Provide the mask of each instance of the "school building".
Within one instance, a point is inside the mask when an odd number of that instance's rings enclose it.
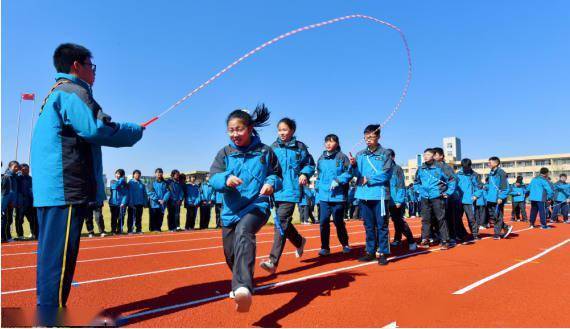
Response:
[[[540,168],[545,167],[549,169],[553,182],[555,182],[560,174],[565,173],[570,176],[570,153],[563,153],[561,154],[533,155],[513,157],[499,157],[501,160],[501,166],[508,176],[510,183],[514,183],[517,176],[522,176],[523,180],[526,184],[530,183],[533,177],[539,175]],[[446,155],[446,161],[456,170],[461,167],[461,140],[456,137],[447,137],[443,139],[443,148]],[[415,159],[408,160],[407,166],[402,166],[404,172],[406,185],[413,182],[418,166],[421,166],[422,160],[422,155],[418,154]],[[472,160],[472,167],[477,173],[481,174],[484,181],[490,170],[487,165],[488,158],[484,159]]]

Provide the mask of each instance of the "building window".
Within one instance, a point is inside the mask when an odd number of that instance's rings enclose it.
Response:
[[[524,172],[519,175],[523,176],[523,178],[532,178],[534,177],[533,172]]]
[[[551,163],[550,159],[546,159],[548,160],[535,160],[535,165],[538,166],[549,166]]]
[[[554,164],[557,165],[563,165],[570,164],[570,158],[567,158],[563,159],[558,159],[554,160]]]
[[[514,167],[514,162],[503,162],[502,165],[505,168],[510,168]]]
[[[522,167],[527,167],[532,166],[532,161],[518,161],[517,164],[517,166]]]

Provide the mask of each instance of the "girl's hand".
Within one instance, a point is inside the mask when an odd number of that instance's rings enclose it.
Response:
[[[232,175],[230,176],[229,176],[226,182],[226,185],[231,188],[234,188],[242,184],[243,182],[240,178]]]
[[[264,195],[269,196],[273,194],[274,192],[274,187],[269,184],[264,184],[260,191],[260,195]]]

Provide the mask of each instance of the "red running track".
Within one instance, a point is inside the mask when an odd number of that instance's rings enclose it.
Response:
[[[488,238],[471,245],[461,245],[445,252],[434,246],[429,250],[419,249],[414,253],[408,253],[406,245],[392,250],[395,259],[386,267],[356,261],[363,251],[364,231],[361,221],[349,221],[347,225],[353,252],[347,256],[340,253],[335,230],[331,231],[332,255],[325,258],[316,257],[320,243],[318,225],[296,226],[308,240],[305,254],[301,260],[294,258],[294,248],[288,244],[276,276],[269,276],[257,267],[255,275],[257,289],[251,311],[246,314],[235,313],[233,301],[226,297],[230,289],[231,274],[224,262],[220,232],[215,230],[184,233],[83,239],[68,307],[70,311],[83,309],[98,310],[119,318],[119,325],[141,327],[379,327],[395,322],[401,327],[567,327],[570,323],[570,314],[565,312],[570,294],[570,225],[556,223],[553,230],[528,229],[526,223],[514,223],[516,232],[509,239],[497,241],[490,239],[493,230],[484,230],[482,235]],[[20,307],[31,311],[35,303],[35,243],[24,242],[2,246],[2,307]],[[264,227],[258,236],[258,261],[268,254],[271,247],[273,227]],[[538,255],[539,257],[459,295],[452,293]],[[417,237],[420,231],[420,219],[407,220]]]

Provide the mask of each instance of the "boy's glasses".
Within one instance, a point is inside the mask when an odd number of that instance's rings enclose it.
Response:
[[[90,63],[83,63],[83,65],[90,65],[91,68],[94,74],[96,71],[96,64]]]

